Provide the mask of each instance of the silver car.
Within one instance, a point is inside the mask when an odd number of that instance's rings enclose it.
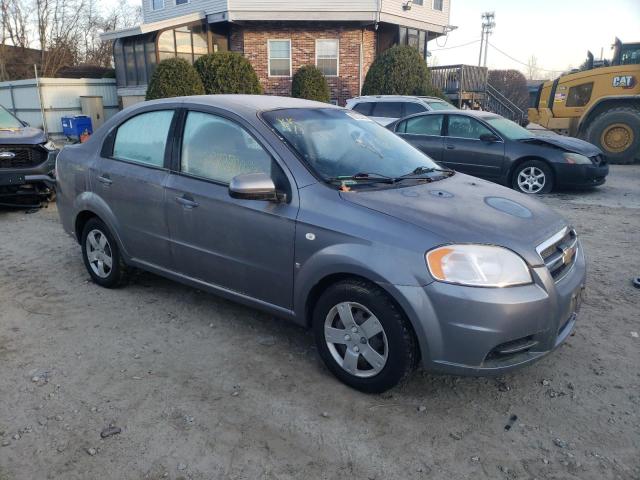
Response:
[[[407,377],[420,362],[429,371],[478,375],[499,373],[531,363],[558,347],[573,330],[585,278],[585,258],[575,231],[564,219],[536,200],[503,187],[439,167],[427,156],[364,115],[331,105],[282,97],[225,95],[175,98],[138,104],[115,115],[85,143],[64,148],[57,159],[59,213],[64,227],[80,244],[85,265],[94,282],[107,288],[121,285],[134,266],[261,309],[313,329],[319,352],[329,369],[346,384],[366,392],[383,392]]]
[[[438,97],[397,95],[369,95],[348,99],[346,103],[346,108],[356,111],[371,118],[381,125],[386,126],[399,119],[411,115],[431,111],[452,110],[456,110],[456,107],[444,100]]]

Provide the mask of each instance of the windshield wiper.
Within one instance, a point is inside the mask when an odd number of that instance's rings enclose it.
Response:
[[[360,172],[352,175],[348,175],[333,177],[328,178],[327,181],[332,182],[339,182],[350,181],[372,183],[394,183],[396,179],[391,177],[373,172],[369,173],[365,172]]]
[[[413,171],[396,178],[396,180],[401,179],[405,179],[422,178],[417,176],[435,172],[446,173],[452,175],[456,172],[450,169],[446,169],[433,167],[420,166],[413,170]]]

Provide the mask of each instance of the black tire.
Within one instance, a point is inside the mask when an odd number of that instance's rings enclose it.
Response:
[[[520,164],[513,173],[512,178],[512,188],[517,191],[527,194],[545,194],[551,192],[553,189],[555,181],[554,174],[552,170],[546,162],[539,160],[527,160]],[[526,173],[530,169],[536,169],[544,174],[544,183],[541,189],[534,191],[526,191],[519,183],[519,178],[522,172]]]
[[[122,259],[117,243],[107,226],[99,218],[95,217],[88,220],[83,229],[81,239],[82,255],[85,266],[93,281],[100,286],[107,288],[114,288],[122,285],[126,282],[127,276],[127,267]],[[108,250],[111,260],[111,268],[104,268],[106,275],[101,277],[93,268],[88,255],[88,237],[91,232],[99,232],[106,240],[105,252]]]
[[[397,385],[407,379],[418,364],[419,351],[414,332],[405,316],[385,292],[373,284],[360,280],[353,279],[342,281],[331,286],[324,291],[318,300],[313,311],[313,329],[316,343],[320,356],[330,371],[342,382],[353,388],[366,393],[381,393]],[[347,372],[336,360],[330,350],[325,339],[325,322],[332,309],[343,302],[354,302],[365,307],[376,317],[382,327],[388,348],[386,352],[386,363],[377,374],[364,378]],[[358,362],[364,361],[364,352],[358,358]],[[357,332],[354,337],[362,334]],[[364,366],[371,366],[367,362]]]
[[[585,139],[591,143],[599,147],[604,153],[610,163],[619,164],[630,164],[634,162],[635,158],[640,158],[640,108],[630,106],[612,108],[600,114],[590,121],[586,129]],[[631,132],[633,139],[623,151],[611,151],[603,141],[603,135],[608,127],[614,124],[623,124]]]

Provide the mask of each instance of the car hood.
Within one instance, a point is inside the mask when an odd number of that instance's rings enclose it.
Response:
[[[405,221],[427,230],[441,239],[441,243],[474,243],[500,245],[517,252],[532,266],[542,265],[542,261],[534,248],[561,230],[567,223],[562,217],[545,205],[533,198],[496,184],[458,173],[444,180],[408,187],[377,190],[341,192],[341,196],[348,201]]]
[[[46,136],[42,130],[30,127],[12,129],[0,128],[0,145],[12,145],[19,144],[35,145],[47,142],[46,141]]]
[[[536,143],[544,145],[545,144],[560,148],[567,151],[584,155],[591,157],[597,155],[602,154],[602,151],[597,147],[590,143],[580,139],[572,137],[568,137],[554,134],[540,134],[534,137]],[[530,141],[529,143],[534,143],[534,141]]]

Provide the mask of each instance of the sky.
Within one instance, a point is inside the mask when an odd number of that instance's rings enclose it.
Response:
[[[516,68],[526,72],[527,67],[516,61],[527,64],[530,57],[535,54],[539,68],[560,72],[572,67],[577,67],[586,59],[587,51],[591,50],[598,59],[602,47],[606,58],[612,58],[610,47],[617,35],[623,42],[640,42],[640,0],[451,0],[450,24],[459,27],[447,36],[429,42],[428,47],[437,65],[466,64],[477,65],[480,46],[482,12],[494,11],[496,27],[489,39],[487,66],[491,69]],[[541,78],[553,76],[550,71],[540,71]],[[496,50],[491,44],[517,60],[512,60]],[[451,48],[474,41],[475,43],[457,48]]]

